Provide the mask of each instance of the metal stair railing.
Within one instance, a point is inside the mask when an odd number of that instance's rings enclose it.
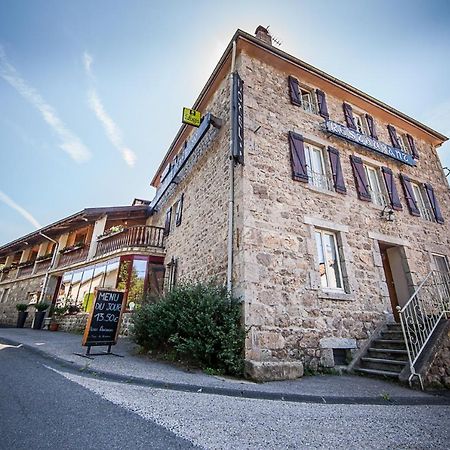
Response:
[[[407,350],[411,374],[408,381],[410,385],[414,376],[418,377],[423,391],[424,387],[422,378],[420,374],[416,372],[415,366],[425,347],[431,338],[441,319],[446,319],[450,318],[450,273],[444,273],[431,270],[416,290],[403,307],[397,306],[400,318],[401,326]]]

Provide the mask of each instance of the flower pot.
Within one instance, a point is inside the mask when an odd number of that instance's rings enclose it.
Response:
[[[59,323],[54,321],[51,321],[49,325],[49,330],[52,331],[58,331],[59,327]]]
[[[28,315],[28,311],[20,311],[19,313],[18,311],[17,328],[23,328],[27,317]]]
[[[33,329],[38,330],[42,329],[42,327],[44,319],[46,312],[44,311],[36,311],[35,314],[34,318]]]

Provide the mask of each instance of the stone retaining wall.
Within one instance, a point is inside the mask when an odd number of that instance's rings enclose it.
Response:
[[[447,326],[446,334],[439,349],[436,354],[432,363],[424,378],[424,385],[431,388],[445,388],[450,389],[450,326]]]

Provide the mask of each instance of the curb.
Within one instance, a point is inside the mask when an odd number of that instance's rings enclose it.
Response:
[[[240,398],[292,402],[299,403],[356,405],[411,406],[437,405],[444,406],[450,406],[450,398],[434,394],[428,394],[428,397],[391,397],[387,400],[381,396],[377,397],[346,397],[311,395],[295,394],[285,394],[277,392],[256,391],[243,389],[224,388],[182,383],[168,383],[158,380],[122,375],[112,372],[90,369],[80,364],[69,361],[28,344],[23,343],[6,338],[0,336],[0,342],[9,345],[20,345],[25,349],[41,356],[46,359],[50,360],[79,375],[81,373],[91,378],[100,379],[134,385],[182,392],[219,395]]]

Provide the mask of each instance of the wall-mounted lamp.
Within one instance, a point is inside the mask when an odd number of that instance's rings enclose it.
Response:
[[[383,218],[387,221],[389,222],[393,222],[394,220],[394,212],[391,206],[386,205],[383,209],[381,213],[381,218]]]
[[[86,222],[88,222],[88,219],[84,217],[81,217],[82,220]]]

